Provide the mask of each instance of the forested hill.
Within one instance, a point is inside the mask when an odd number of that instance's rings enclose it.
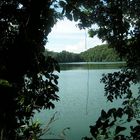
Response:
[[[98,46],[91,48],[84,52],[78,54],[65,51],[59,52],[61,53],[55,52],[54,52],[46,50],[45,52],[45,56],[51,56],[57,60],[59,62],[82,62],[86,61],[95,62],[110,62],[121,61],[121,60],[114,50],[113,49],[108,47],[108,45],[98,45]]]
[[[91,48],[84,52],[80,53],[81,59],[82,57],[85,61],[98,62],[108,62],[121,61],[120,57],[119,56],[113,48],[108,47],[108,45],[106,44],[102,45],[99,45],[93,48]]]

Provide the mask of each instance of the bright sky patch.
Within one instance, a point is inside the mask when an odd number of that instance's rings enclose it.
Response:
[[[49,35],[48,38],[48,42],[45,47],[49,50],[52,51],[56,52],[60,52],[64,50],[71,52],[78,53],[79,53],[97,45],[103,44],[101,43],[103,42],[96,37],[96,36],[93,38],[89,38],[86,30],[86,34],[85,35],[85,30],[80,30],[77,25],[76,27],[76,22],[67,20],[68,19],[65,19],[61,21],[58,21],[56,25],[53,27],[52,31]],[[86,41],[86,46],[85,43],[85,39]]]

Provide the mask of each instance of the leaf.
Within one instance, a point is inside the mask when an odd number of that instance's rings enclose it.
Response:
[[[107,114],[103,109],[101,112],[101,119],[106,119],[107,118]]]
[[[127,93],[127,94],[126,98],[130,99],[132,96],[132,91],[130,89]]]
[[[59,76],[54,74],[50,74],[56,79],[59,79]]]
[[[112,108],[111,110],[110,108],[107,114],[110,116],[111,116],[111,115],[116,113],[116,108]]]
[[[130,102],[128,100],[124,100],[126,101],[123,101],[122,105],[126,105]]]
[[[103,127],[101,128],[103,131],[102,130],[103,134],[105,134],[107,129],[109,125],[109,120],[108,119],[103,123]]]
[[[137,120],[137,123],[140,124],[140,120]]]
[[[60,68],[59,64],[55,64],[55,70],[60,73]]]
[[[117,126],[115,132],[115,134],[119,134],[120,132],[125,130],[127,128],[125,127]]]
[[[50,108],[54,109],[55,107],[55,105],[51,102],[50,101],[47,105],[47,108],[51,109]]]
[[[63,1],[59,1],[59,5],[64,8],[66,5],[67,4]]]
[[[54,82],[57,86],[58,82],[57,79],[54,79]]]
[[[74,21],[78,21],[79,16],[78,15],[78,11],[77,10],[73,10],[73,15]]]
[[[89,36],[93,38],[96,34],[97,35],[98,30],[96,30],[90,29],[88,32]]]
[[[72,14],[68,13],[67,12],[66,16],[71,22],[72,20]]]
[[[118,108],[117,112],[116,113],[117,117],[121,118],[122,117],[124,112],[122,108]]]
[[[98,133],[98,127],[94,126],[90,126],[90,131],[93,137],[96,138]]]

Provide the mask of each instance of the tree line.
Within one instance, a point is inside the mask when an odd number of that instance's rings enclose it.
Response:
[[[110,47],[106,44],[102,44],[104,45],[99,45],[89,49],[83,52],[79,53],[74,53],[66,51],[58,52],[49,51],[46,49],[44,53],[46,57],[49,56],[53,57],[55,59],[59,62],[61,63],[68,62],[84,62],[88,61],[93,62],[113,62],[122,61],[122,60],[114,49]]]

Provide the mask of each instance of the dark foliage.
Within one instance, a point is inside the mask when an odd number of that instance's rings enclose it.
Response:
[[[4,0],[0,2],[0,67],[0,139],[5,140],[10,140],[21,139],[23,134],[22,130],[22,126],[26,125],[28,126],[30,119],[34,116],[35,110],[55,108],[53,101],[58,101],[59,99],[57,94],[58,90],[57,83],[58,85],[58,76],[52,73],[56,71],[60,72],[59,65],[55,60],[50,57],[46,59],[43,54],[45,44],[47,40],[47,36],[55,23],[57,18],[59,18],[59,13],[56,13],[53,7],[53,1],[48,1],[44,0],[38,1],[30,0]],[[26,135],[28,140],[29,135]]]
[[[137,93],[133,93],[131,90],[131,86],[132,84],[136,84],[138,81],[137,76],[135,71],[128,69],[124,69],[124,70],[112,73],[109,73],[105,75],[102,76],[104,77],[100,80],[105,84],[104,90],[105,88],[105,97],[106,95],[108,101],[113,102],[115,98],[116,99],[123,99],[122,102],[122,106],[118,108],[110,108],[107,112],[103,110],[102,109],[101,114],[95,125],[91,126],[90,127],[90,131],[94,139],[103,139],[122,140],[131,140],[135,139],[138,140],[139,138],[139,131],[140,125],[139,127],[140,122],[139,117],[140,111],[139,113],[140,103],[140,91]],[[125,135],[125,131],[130,125],[130,128],[129,135]],[[87,136],[83,139],[87,140]]]
[[[54,108],[54,105],[52,101],[59,99],[56,93],[58,90],[57,84],[58,76],[52,73],[56,70],[59,72],[59,67],[56,61],[51,58],[45,59],[43,53],[45,44],[47,40],[47,36],[56,22],[60,15],[59,11],[70,20],[79,21],[79,28],[90,28],[90,35],[92,36],[96,35],[104,41],[105,39],[110,46],[114,47],[121,57],[123,56],[127,61],[127,67],[132,70],[107,75],[103,78],[103,83],[108,84],[105,88],[107,98],[111,101],[115,98],[121,97],[125,95],[122,108],[116,109],[111,109],[107,112],[102,110],[101,115],[97,121],[96,124],[90,127],[92,136],[97,139],[98,135],[103,136],[103,139],[108,138],[108,128],[115,126],[113,139],[117,140],[134,139],[139,139],[139,120],[137,120],[137,125],[132,127],[131,128],[130,137],[126,136],[121,133],[126,128],[120,125],[114,125],[118,118],[122,118],[122,115],[127,115],[127,121],[130,121],[140,113],[138,109],[140,96],[133,97],[130,88],[130,80],[132,81],[138,82],[140,77],[140,59],[139,55],[140,49],[139,45],[140,43],[140,23],[139,18],[140,4],[139,0],[88,0],[84,1],[78,0],[67,0],[63,1],[49,0],[42,0],[38,1],[34,0],[4,0],[0,2],[0,77],[0,139],[9,140],[21,139],[25,133],[22,131],[21,127],[26,124],[28,126],[30,118],[34,115],[34,111],[44,108]],[[95,30],[91,28],[93,24],[97,24],[99,28]],[[29,130],[26,134],[27,140],[30,136]],[[85,139],[93,139],[89,138],[85,137]]]
[[[70,52],[64,51],[60,52],[56,52],[45,50],[44,56],[45,55],[46,56],[50,56],[57,60],[59,63],[63,63],[67,62],[65,63],[72,62],[82,62],[85,60],[81,58],[80,54],[78,54]]]
[[[132,97],[132,93],[130,89],[131,84],[133,84],[137,83],[137,76],[135,72],[136,71],[129,70],[129,69],[127,70],[123,70],[118,72],[110,73],[109,73],[105,75],[103,73],[103,78],[101,80],[105,85],[105,96],[107,96],[107,99],[112,102],[114,98],[122,98],[122,97],[124,94],[128,97],[126,98],[130,98]]]

